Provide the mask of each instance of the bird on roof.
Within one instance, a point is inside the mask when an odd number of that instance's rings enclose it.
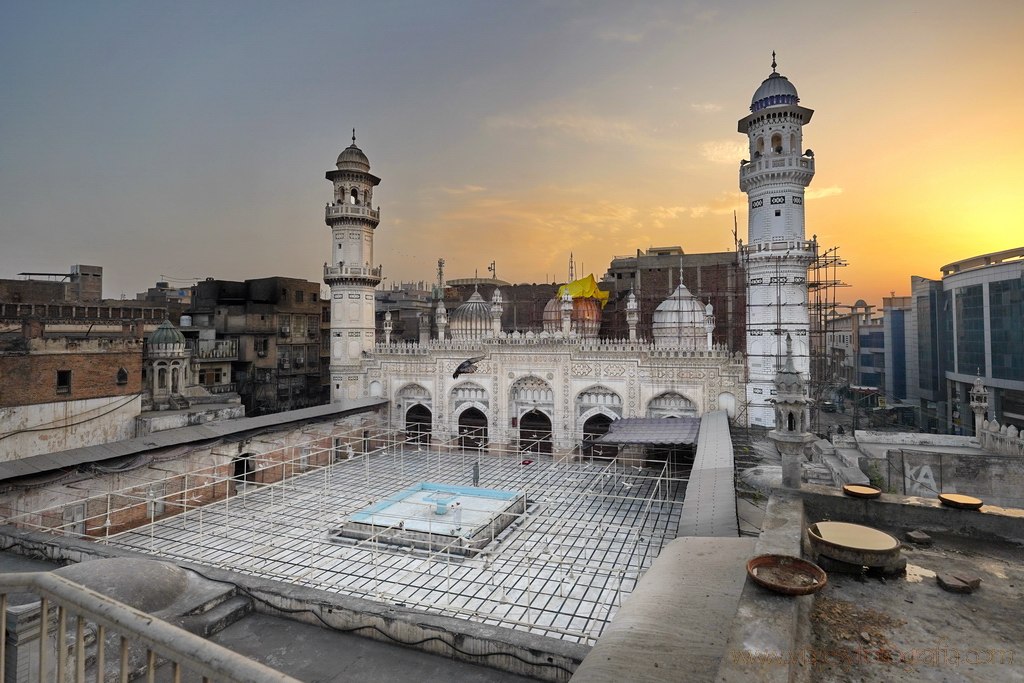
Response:
[[[476,362],[477,363],[487,357],[485,356],[478,356],[466,360],[458,365],[453,374],[453,379],[458,379],[459,376],[463,374],[469,374],[477,372]]]

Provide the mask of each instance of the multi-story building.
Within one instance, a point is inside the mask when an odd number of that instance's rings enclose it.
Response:
[[[900,297],[892,296],[883,298],[883,307],[882,318],[884,342],[884,392],[889,401],[905,401],[907,397],[907,358],[908,336],[908,319],[913,299],[908,296]]]
[[[261,414],[321,404],[323,395],[320,369],[322,304],[319,284],[293,278],[272,277],[239,282],[208,279],[197,284],[189,314],[183,320],[182,331],[190,348],[195,348],[200,384],[212,392],[234,391],[240,394],[249,414]],[[230,363],[230,377],[225,376]]]
[[[920,408],[920,427],[937,431],[976,434],[976,418],[970,410],[970,393],[978,378],[988,393],[987,419],[1019,429],[1024,428],[1024,246],[1013,249],[973,257],[942,266],[942,280],[912,277],[912,301],[908,334],[908,399]]]
[[[142,410],[143,336],[161,323],[166,311],[157,308],[62,304],[0,303],[0,460],[8,460],[61,450],[104,443],[134,437],[135,419]]]

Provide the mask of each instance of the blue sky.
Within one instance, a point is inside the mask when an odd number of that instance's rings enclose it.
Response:
[[[655,245],[678,244],[693,252],[731,249],[732,211],[738,210],[742,236],[746,206],[735,175],[746,141],[735,129],[777,49],[780,70],[797,85],[805,105],[817,111],[804,140],[816,152],[818,172],[808,196],[808,233],[843,248],[852,295],[870,298],[907,288],[910,274],[933,275],[946,261],[1020,244],[1022,231],[1012,201],[1021,177],[1010,139],[1019,119],[1022,11],[1017,3],[929,3],[559,2],[174,2],[16,2],[0,7],[0,278],[24,271],[65,271],[73,262],[104,266],[107,297],[132,296],[165,276],[177,283],[208,276],[230,279],[283,275],[318,280],[331,248],[321,209],[331,194],[323,175],[349,140],[352,126],[382,183],[374,195],[382,210],[376,255],[391,280],[431,279],[437,257],[447,258],[449,277],[467,276],[496,259],[500,278],[518,281],[564,279],[570,249],[587,270],[601,276],[611,257]],[[891,258],[900,245],[915,250],[913,258]],[[966,137],[972,141],[950,157],[949,147]]]

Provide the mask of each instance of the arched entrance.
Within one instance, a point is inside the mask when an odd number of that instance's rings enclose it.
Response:
[[[405,428],[408,441],[415,444],[425,444],[430,442],[432,415],[430,410],[421,404],[415,404],[407,410],[405,421]]]
[[[599,413],[592,416],[584,422],[582,447],[584,457],[613,458],[617,455],[618,449],[615,445],[594,443],[599,437],[607,433],[612,420],[609,416]]]
[[[538,410],[531,410],[523,415],[519,421],[519,451],[539,453],[552,453],[552,427],[550,417]]]
[[[459,415],[458,422],[459,446],[465,448],[483,449],[487,444],[488,439],[487,428],[487,418],[482,411],[474,407],[469,407]]]

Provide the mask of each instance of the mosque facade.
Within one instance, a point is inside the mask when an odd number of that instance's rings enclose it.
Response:
[[[749,302],[746,356],[711,343],[716,320],[711,306],[696,299],[683,283],[654,311],[651,340],[637,337],[637,304],[631,293],[627,306],[628,338],[600,339],[601,301],[595,296],[573,296],[568,286],[544,307],[543,330],[515,330],[502,327],[503,298],[499,287],[487,300],[477,291],[451,312],[441,300],[419,318],[420,337],[416,342],[392,340],[390,316],[385,317],[382,336],[374,334],[373,291],[382,276],[373,265],[373,238],[380,212],[372,207],[372,190],[381,180],[370,173],[369,158],[352,142],[326,176],[333,186],[333,201],[326,206],[326,222],[332,233],[332,260],[324,265],[325,281],[331,288],[331,400],[381,397],[389,400],[391,425],[426,441],[462,440],[462,445],[564,452],[606,430],[612,420],[636,417],[695,417],[720,409],[741,423],[775,426],[774,380],[784,358],[783,339],[792,338],[791,361],[797,371],[808,377],[807,265],[814,259],[815,243],[804,238],[803,194],[814,173],[813,153],[802,150],[802,129],[814,112],[801,106],[794,86],[779,73],[774,70],[755,92],[750,114],[739,121],[739,130],[749,136],[751,158],[740,163],[740,186],[750,199],[748,242],[740,247]]]
[[[734,417],[743,398],[745,369],[743,356],[712,344],[715,313],[680,284],[654,314],[652,341],[637,338],[636,299],[627,304],[628,339],[599,339],[601,304],[597,296],[574,296],[568,290],[545,305],[543,330],[504,330],[501,320],[504,304],[499,287],[487,301],[477,291],[450,313],[441,300],[420,320],[422,333],[417,342],[391,340],[390,319],[385,318],[383,339],[373,339],[372,292],[381,275],[372,265],[373,236],[380,214],[370,204],[372,187],[380,181],[369,173],[369,161],[353,141],[326,176],[334,184],[334,201],[326,206],[326,220],[333,237],[332,262],[325,263],[325,280],[331,287],[331,357],[332,399],[378,397],[389,399],[391,426],[423,440],[458,441],[464,446],[565,453],[587,438],[604,432],[611,421],[627,417],[697,417],[708,411],[722,409]]]

